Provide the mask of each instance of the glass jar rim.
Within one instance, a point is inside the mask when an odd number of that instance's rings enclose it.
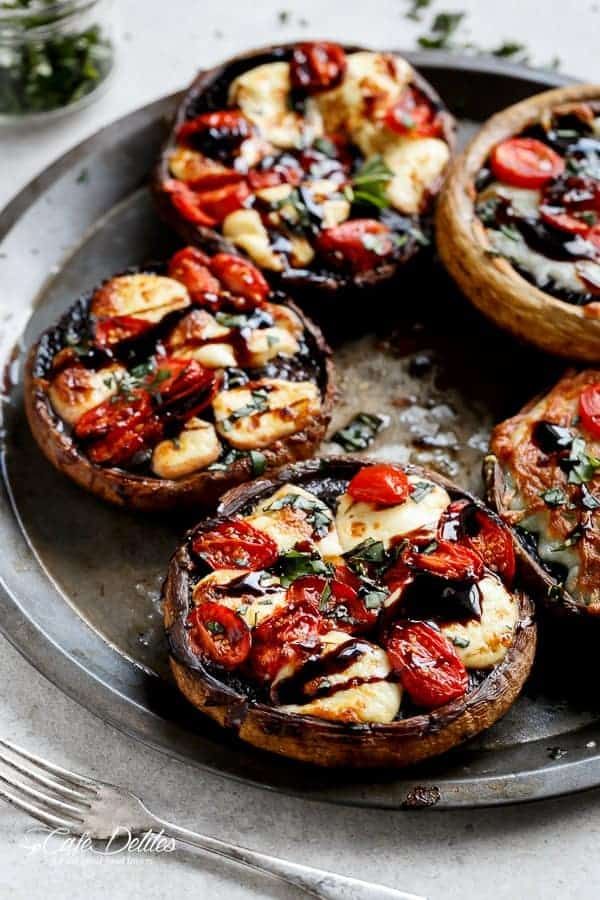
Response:
[[[47,5],[36,7],[23,7],[9,8],[3,7],[0,0],[0,28],[7,27],[19,28],[21,24],[25,25],[33,17],[40,17],[41,21],[37,27],[45,27],[70,16],[90,9],[97,5],[100,0],[57,0]]]

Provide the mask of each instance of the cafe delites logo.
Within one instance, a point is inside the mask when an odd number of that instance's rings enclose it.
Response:
[[[58,862],[66,862],[87,854],[95,858],[117,858],[122,862],[139,862],[149,859],[152,855],[173,853],[176,848],[176,840],[165,834],[164,830],[156,831],[149,830],[137,834],[123,826],[116,826],[107,840],[99,841],[91,837],[87,832],[75,836],[64,827],[51,827],[40,824],[26,830],[21,846],[29,857],[38,854]]]

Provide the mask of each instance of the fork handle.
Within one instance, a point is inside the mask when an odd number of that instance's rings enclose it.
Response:
[[[392,888],[300,864],[231,844],[212,837],[201,835],[155,817],[153,818],[168,836],[187,844],[282,880],[322,900],[426,900],[426,898]]]

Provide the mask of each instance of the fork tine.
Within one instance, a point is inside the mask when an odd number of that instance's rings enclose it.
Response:
[[[47,795],[29,786],[17,779],[13,780],[9,779],[0,772],[0,781],[9,787],[22,792],[32,799],[47,805],[54,806],[58,811],[62,811],[66,813],[71,813],[83,823],[82,816],[85,808],[90,809],[91,805],[87,803],[85,805],[77,806]]]
[[[75,824],[72,820],[64,819],[49,813],[35,805],[19,797],[11,792],[0,786],[0,797],[25,812],[47,825],[54,827],[63,827],[71,830]]]
[[[49,773],[64,779],[75,786],[88,789],[97,794],[97,787],[93,779],[88,778],[77,773],[74,773],[48,761],[14,744],[8,740],[0,738],[0,744],[8,749],[18,756],[24,757],[29,761],[38,765],[40,768]]]
[[[88,793],[83,793],[45,776],[42,772],[37,770],[34,766],[29,767],[21,763],[21,761],[12,759],[0,750],[0,762],[6,765],[27,777],[39,785],[42,785],[54,791],[60,796],[66,799],[89,801],[98,792]],[[91,787],[86,789],[91,792]]]

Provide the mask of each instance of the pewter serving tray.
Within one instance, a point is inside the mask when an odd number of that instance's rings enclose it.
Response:
[[[229,738],[185,702],[170,683],[159,603],[160,584],[170,555],[190,521],[134,515],[107,507],[54,471],[34,444],[23,412],[21,378],[24,354],[36,337],[81,293],[112,273],[168,254],[177,243],[155,217],[145,183],[177,97],[168,97],[123,118],[68,153],[25,188],[0,216],[0,340],[5,378],[2,460],[4,495],[0,515],[0,629],[34,666],[70,696],[114,726],[169,755],[234,778],[313,799],[386,808],[425,805],[456,807],[526,801],[600,785],[600,711],[580,686],[596,682],[590,670],[594,660],[579,647],[575,659],[568,658],[568,644],[545,627],[537,665],[523,696],[503,721],[481,736],[433,763],[403,772],[348,773],[313,770],[254,750]],[[434,263],[425,263],[411,283],[383,298],[375,320],[367,308],[353,335],[328,334],[335,347],[341,393],[331,432],[360,411],[384,413],[391,419],[371,450],[389,458],[430,464],[470,489],[480,490],[480,465],[491,423],[511,412],[559,371],[556,363],[496,332],[465,304]],[[545,88],[564,83],[559,77],[513,66],[434,53],[410,56],[461,119],[463,141],[482,119],[506,105]],[[330,442],[324,452],[341,449]]]

